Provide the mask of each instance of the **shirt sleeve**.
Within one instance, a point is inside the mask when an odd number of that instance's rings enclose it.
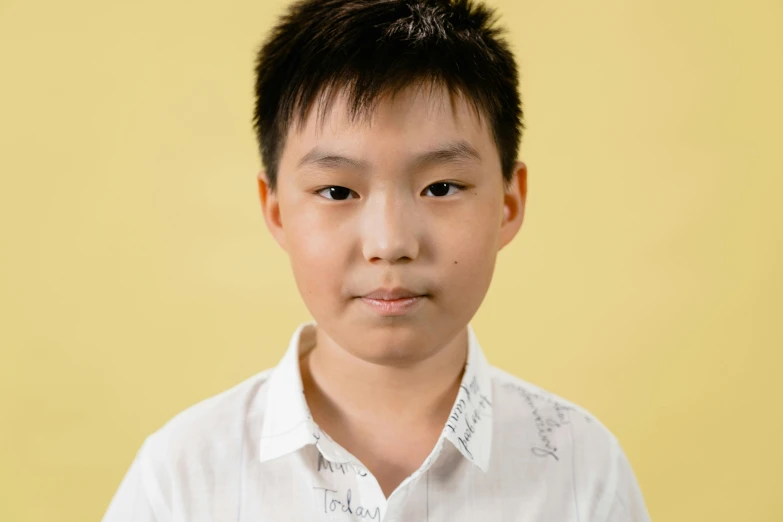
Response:
[[[171,518],[162,493],[159,480],[150,457],[149,437],[139,450],[114,495],[101,522],[168,522]]]
[[[616,449],[615,459],[616,487],[605,522],[650,522],[650,517],[646,507],[640,487],[627,457],[618,442]]]

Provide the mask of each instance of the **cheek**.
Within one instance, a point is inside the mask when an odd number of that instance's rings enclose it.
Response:
[[[447,262],[444,269],[448,274],[448,285],[458,293],[474,293],[478,291],[484,291],[490,280],[495,266],[497,235],[489,221],[483,219],[473,221],[469,228],[464,229],[450,240],[449,248],[443,254]]]
[[[445,315],[460,320],[469,321],[479,308],[486,295],[491,282],[494,269],[495,254],[487,237],[486,229],[484,234],[462,234],[460,240],[450,245],[450,250],[444,253],[443,271],[438,278],[442,292],[439,302]]]
[[[286,227],[286,238],[291,266],[298,286],[305,299],[312,298],[318,296],[320,300],[325,296],[338,295],[334,292],[339,290],[343,278],[343,265],[339,256],[345,251],[345,247],[339,243],[344,239],[339,231],[316,216],[305,213],[297,215],[296,219],[289,222]]]

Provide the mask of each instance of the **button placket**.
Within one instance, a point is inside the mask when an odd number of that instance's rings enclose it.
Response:
[[[369,471],[364,469],[361,465],[357,465],[357,469],[365,474],[356,473],[355,480],[356,488],[360,496],[362,506],[369,510],[366,514],[366,520],[385,520],[388,505],[387,501],[377,480]],[[371,517],[377,507],[379,517]]]
[[[333,485],[321,491],[322,508],[328,520],[382,520],[386,509],[386,500],[374,476],[353,456],[325,433],[319,430],[316,425],[314,433],[316,440],[316,447],[321,456],[327,463],[329,478],[326,483]]]
[[[404,510],[405,503],[410,494],[411,486],[411,481],[405,481],[400,486],[392,492],[386,504],[386,515],[383,520],[392,522],[396,521]]]
[[[352,520],[357,518],[357,514],[364,515],[368,510],[372,510],[372,506],[368,505],[365,494],[361,487],[362,483],[365,479],[359,476],[355,471],[355,466],[352,461],[345,463],[339,463],[329,459],[324,453],[319,453],[318,471],[321,475],[321,482],[318,488],[319,510],[330,520]],[[380,512],[373,519],[380,520]]]

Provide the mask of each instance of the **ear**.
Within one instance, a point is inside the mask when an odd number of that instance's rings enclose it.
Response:
[[[261,170],[258,174],[258,181],[259,193],[264,219],[268,229],[274,238],[284,251],[286,250],[285,233],[282,222],[282,218],[277,193],[270,190],[267,176],[265,170]]]
[[[504,200],[503,215],[499,239],[498,251],[508,244],[516,235],[520,228],[523,222],[527,190],[527,166],[522,162],[516,162],[514,166],[514,171],[512,179],[504,194]]]

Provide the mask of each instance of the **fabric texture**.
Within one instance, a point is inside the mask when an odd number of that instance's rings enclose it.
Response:
[[[650,520],[638,482],[618,439],[588,410],[488,364],[472,326],[468,324],[468,356],[459,394],[437,444],[418,470],[409,476],[386,498],[374,477],[359,461],[318,427],[307,408],[299,368],[299,356],[314,347],[316,322],[310,321],[298,325],[279,364],[185,410],[144,440],[104,515],[103,522],[235,522],[336,520],[417,521],[641,522]]]

